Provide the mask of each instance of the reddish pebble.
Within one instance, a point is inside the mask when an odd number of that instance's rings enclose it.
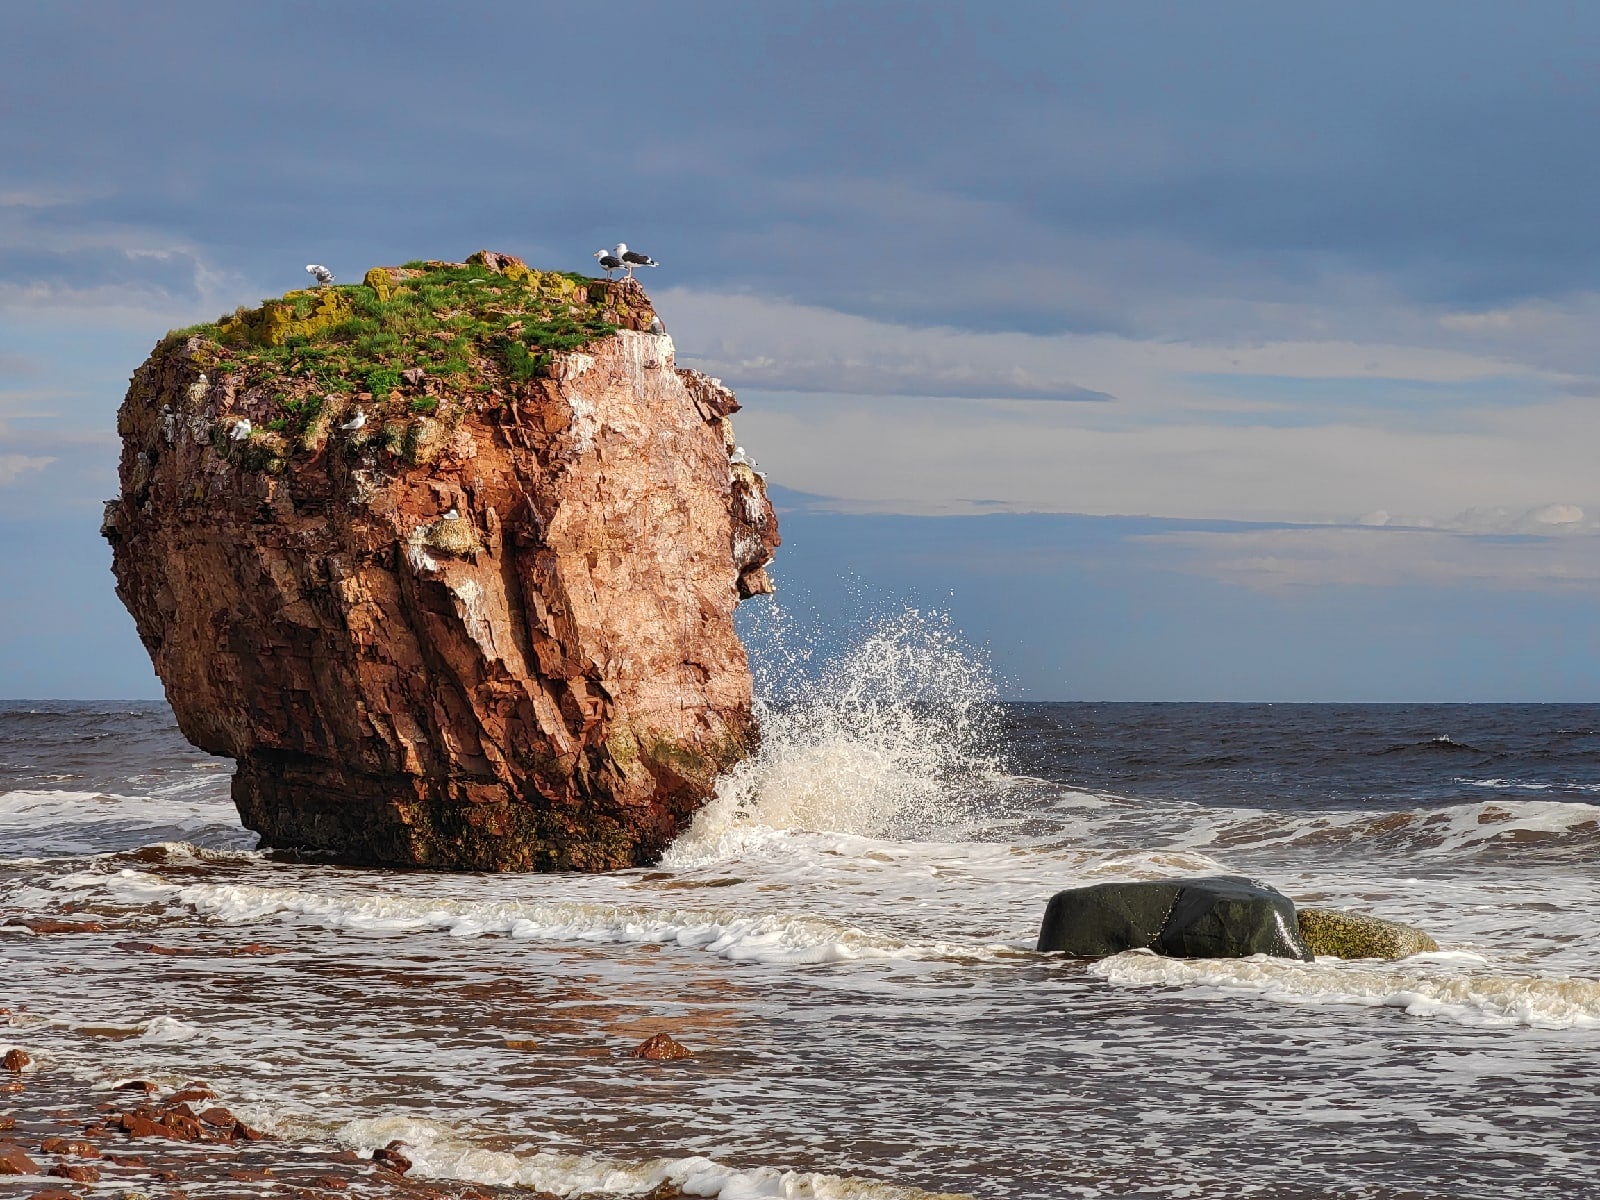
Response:
[[[75,1182],[94,1183],[100,1179],[100,1172],[92,1166],[81,1165],[58,1164],[50,1168],[48,1175],[70,1179]]]
[[[209,1125],[222,1128],[228,1128],[236,1124],[236,1118],[224,1107],[211,1107],[201,1111],[198,1115],[198,1119],[202,1122]]]
[[[36,1163],[28,1156],[21,1146],[11,1143],[0,1143],[0,1175],[39,1175],[43,1173]]]
[[[679,1060],[691,1057],[691,1052],[667,1034],[662,1033],[649,1038],[633,1050],[632,1057],[655,1061]]]
[[[252,1128],[241,1121],[236,1121],[232,1130],[232,1136],[249,1141],[258,1141],[264,1139],[266,1135],[262,1132]]]
[[[38,935],[50,934],[71,933],[104,932],[104,926],[96,921],[64,921],[56,919],[40,918],[36,919],[14,920],[8,924],[23,926]]]
[[[142,1091],[146,1093],[156,1092],[158,1088],[155,1083],[145,1080],[129,1080],[116,1085],[115,1090],[120,1091]]]
[[[373,1150],[371,1157],[372,1161],[385,1168],[400,1174],[404,1174],[411,1169],[412,1161],[399,1150],[405,1144],[399,1141],[390,1143],[387,1147]]]
[[[15,1117],[8,1115],[0,1115],[0,1131],[5,1131],[14,1129],[16,1125],[16,1121]]]
[[[116,1166],[144,1168],[147,1164],[146,1160],[140,1155],[129,1155],[107,1154],[105,1159]]]
[[[26,1086],[20,1082],[8,1082],[0,1085],[0,1094],[13,1094],[22,1092],[26,1090]]]
[[[215,1092],[203,1086],[189,1085],[168,1097],[166,1103],[172,1104],[204,1099],[213,1099],[217,1097]]]
[[[19,1074],[32,1063],[31,1057],[19,1048],[12,1048],[0,1060],[0,1066],[8,1071]]]
[[[82,1139],[70,1139],[54,1136],[45,1139],[41,1144],[41,1151],[45,1153],[93,1158],[101,1157],[94,1144]]]

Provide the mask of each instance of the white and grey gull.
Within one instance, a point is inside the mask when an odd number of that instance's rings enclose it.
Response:
[[[363,410],[357,409],[355,415],[349,420],[340,425],[341,430],[354,432],[362,429],[366,422],[366,416]]]
[[[327,267],[319,264],[307,264],[305,269],[313,278],[318,287],[324,287],[332,284],[336,278]]]
[[[610,253],[626,268],[628,278],[632,278],[634,268],[641,266],[654,268],[659,265],[655,260],[651,259],[648,255],[629,249],[626,243],[619,242]]]

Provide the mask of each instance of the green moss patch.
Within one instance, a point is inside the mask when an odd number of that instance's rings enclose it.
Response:
[[[421,367],[423,380],[475,381],[477,396],[544,374],[556,353],[576,349],[615,331],[616,326],[604,320],[605,284],[580,275],[535,271],[507,256],[480,253],[464,264],[427,261],[369,271],[362,283],[291,292],[212,323],[172,332],[167,340],[201,337],[210,343],[201,355],[207,366],[237,377],[241,388],[266,387],[278,393],[282,409],[271,421],[271,431],[303,446],[319,440],[326,393],[369,393],[378,418],[435,412],[440,402],[425,384],[406,386],[402,372]]]

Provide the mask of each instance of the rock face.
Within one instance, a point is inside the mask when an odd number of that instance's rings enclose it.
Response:
[[[349,863],[489,870],[614,868],[651,862],[707,797],[714,777],[745,753],[752,737],[751,676],[732,621],[739,598],[772,590],[764,570],[779,539],[761,475],[730,460],[735,397],[716,380],[675,366],[671,337],[648,332],[653,313],[641,286],[535,272],[510,256],[481,253],[465,264],[428,263],[369,272],[366,284],[291,295],[215,325],[169,335],[136,373],[119,415],[122,496],[106,506],[115,578],[186,737],[206,751],[238,760],[232,791],[243,821],[269,846],[307,849]]]
[[[1394,960],[1415,954],[1439,951],[1436,940],[1425,932],[1414,927],[1365,915],[1337,910],[1302,907],[1297,912],[1299,935],[1313,954],[1350,959],[1373,958]]]
[[[1274,889],[1240,877],[1207,877],[1109,883],[1060,891],[1049,901],[1036,948],[1041,951],[1062,951],[1077,957],[1100,957],[1134,949],[1148,949],[1165,956],[1188,958],[1233,958],[1261,954],[1306,960],[1312,957],[1298,935],[1294,902]]]

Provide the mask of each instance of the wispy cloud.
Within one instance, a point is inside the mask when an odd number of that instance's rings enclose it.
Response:
[[[51,456],[32,456],[0,453],[0,487],[12,485],[31,473],[41,471],[57,460]]]

